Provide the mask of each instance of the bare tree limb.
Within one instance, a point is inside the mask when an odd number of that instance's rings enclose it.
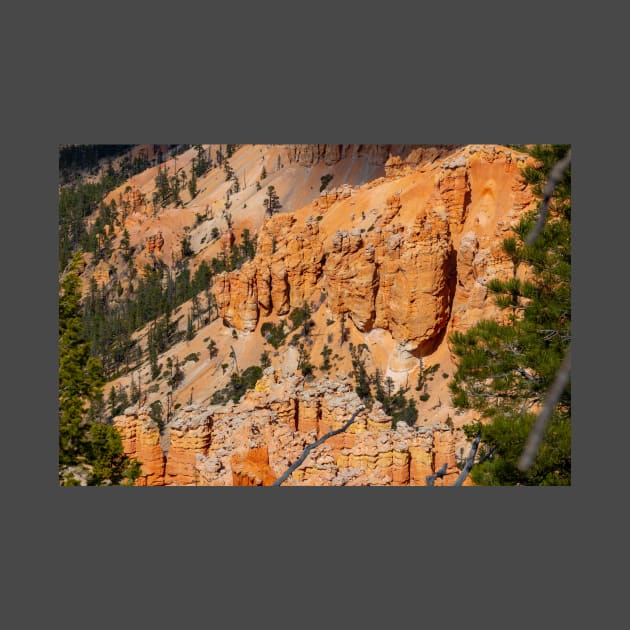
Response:
[[[488,459],[493,456],[496,451],[496,447],[494,447],[484,455],[481,457],[477,463],[478,466]]]
[[[530,433],[524,450],[518,463],[518,469],[524,472],[529,469],[533,462],[543,437],[554,408],[561,396],[570,378],[571,362],[571,346],[569,345],[562,364],[556,375],[554,380],[547,393],[543,406],[538,415]]]
[[[481,431],[478,431],[474,439],[465,465],[460,474],[456,480],[453,484],[453,486],[461,486],[467,477],[474,464],[474,461],[481,438]]]
[[[537,222],[526,238],[526,244],[531,245],[539,235],[545,225],[548,212],[549,202],[557,184],[560,182],[564,173],[571,161],[571,149],[569,149],[565,157],[558,161],[552,169],[547,180],[543,193],[543,197]]]
[[[330,431],[313,443],[305,448],[302,454],[283,474],[271,485],[275,486],[279,486],[303,463],[310,451],[331,437],[348,429],[350,425],[354,422],[359,413],[365,409],[365,407],[361,406],[354,412],[349,420],[340,428],[334,431]]]
[[[446,461],[441,468],[432,475],[426,476],[426,486],[434,486],[435,481],[438,477],[442,477],[446,474],[447,466]]]

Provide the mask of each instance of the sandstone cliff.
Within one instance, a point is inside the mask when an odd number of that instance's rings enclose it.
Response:
[[[125,454],[137,459],[141,464],[141,475],[135,483],[139,486],[159,486],[164,485],[165,459],[160,443],[160,432],[156,423],[150,418],[145,410],[139,411],[131,407],[121,416],[114,418],[114,425],[120,433]]]
[[[283,379],[270,367],[254,391],[248,393],[240,404],[202,408],[196,405],[189,406],[165,428],[170,437],[165,469],[156,467],[155,432],[146,425],[142,412],[131,411],[116,420],[116,425],[123,431],[125,452],[143,462],[143,480],[138,485],[265,485],[271,485],[302,453],[305,447],[329,431],[340,428],[361,404],[350,383],[325,380],[308,385],[300,376]],[[426,477],[447,463],[447,475],[435,485],[450,485],[459,473],[455,453],[456,436],[452,428],[439,424],[428,427],[408,427],[404,422],[392,429],[390,420],[377,402],[371,411],[363,411],[347,431],[332,437],[309,454],[303,465],[294,472],[284,485],[426,485]],[[150,433],[150,450],[145,446]]]
[[[387,330],[404,352],[428,351],[448,325],[454,308],[459,310],[455,320],[461,328],[494,310],[487,298],[487,280],[511,272],[511,262],[501,250],[501,239],[532,200],[521,180],[515,163],[524,161],[525,157],[513,158],[511,151],[481,146],[462,149],[435,163],[426,173],[413,170],[392,183],[404,187],[404,194],[397,190],[378,204],[379,195],[362,195],[378,205],[370,208],[358,194],[341,195],[333,190],[331,207],[324,207],[318,201],[300,213],[275,215],[262,225],[256,258],[236,272],[220,274],[213,286],[220,314],[226,324],[247,333],[256,329],[260,316],[285,314],[304,303],[316,304],[325,293],[327,309],[336,317],[345,313],[361,333],[376,328]],[[295,150],[296,159],[330,159],[343,153],[343,146],[309,145],[310,149]],[[410,164],[435,160],[440,152],[417,150]],[[338,216],[345,217],[346,229],[331,230],[339,221]],[[386,194],[393,185],[385,182],[380,186]],[[475,311],[472,318],[461,314],[469,308]],[[326,214],[316,217],[315,212],[324,210]]]
[[[440,363],[452,373],[447,340],[452,330],[465,330],[483,317],[496,317],[498,313],[486,287],[491,278],[511,276],[513,265],[500,245],[523,213],[533,207],[532,196],[518,172],[531,159],[507,148],[493,145],[450,146],[394,145],[293,145],[272,147],[258,157],[252,148],[242,150],[242,163],[272,164],[279,155],[284,165],[269,178],[287,198],[302,199],[292,188],[307,182],[317,185],[320,174],[355,161],[379,167],[383,174],[360,184],[340,181],[320,193],[315,187],[305,204],[264,219],[262,208],[249,208],[258,193],[240,197],[248,207],[233,209],[230,226],[224,213],[206,205],[208,219],[192,230],[191,219],[204,205],[165,210],[160,217],[149,216],[143,203],[151,189],[130,190],[132,238],[140,245],[136,266],[159,254],[168,260],[186,229],[200,260],[228,251],[246,227],[258,237],[255,257],[237,270],[215,275],[212,287],[220,319],[195,340],[171,353],[181,359],[192,350],[208,353],[204,343],[210,336],[218,342],[219,355],[188,375],[176,395],[183,406],[168,425],[161,440],[168,442],[160,468],[154,429],[147,424],[146,409],[115,420],[124,433],[125,451],[147,463],[142,482],[148,485],[271,485],[312,441],[344,423],[360,403],[348,376],[350,367],[347,348],[340,350],[334,377],[319,372],[313,383],[297,375],[297,350],[292,346],[272,355],[273,366],[238,405],[209,406],[208,397],[227,382],[236,363],[228,359],[235,346],[241,369],[256,363],[265,346],[260,324],[286,318],[293,308],[310,305],[315,323],[313,355],[317,356],[335,324],[345,321],[355,346],[365,343],[371,374],[377,369],[400,385],[411,384],[422,365]],[[363,412],[348,431],[329,440],[312,453],[285,485],[425,485],[427,477],[446,463],[448,474],[435,485],[451,485],[468,445],[458,427],[470,418],[456,416],[454,428],[446,390],[448,373],[438,377],[439,393],[425,403],[418,400],[422,420],[411,428],[401,421],[395,429],[377,402],[370,411]],[[102,265],[95,271],[100,284],[108,282],[109,267]],[[222,237],[210,243],[208,234],[219,225]],[[216,178],[215,191],[225,188],[224,178]],[[196,397],[193,405],[185,404],[194,386]]]

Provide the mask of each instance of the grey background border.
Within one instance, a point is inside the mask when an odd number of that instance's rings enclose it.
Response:
[[[10,495],[5,540],[12,579],[8,609],[24,622],[40,614],[73,627],[176,625],[223,620],[237,628],[248,622],[301,625],[462,625],[472,617],[490,627],[566,624],[572,617],[604,625],[614,606],[608,569],[624,558],[612,550],[621,519],[605,494],[614,466],[591,446],[608,438],[591,431],[591,422],[608,420],[606,404],[593,394],[621,377],[592,370],[603,357],[600,340],[589,333],[602,305],[590,295],[606,295],[615,285],[599,267],[612,268],[610,236],[603,223],[584,220],[594,210],[601,219],[619,203],[588,183],[604,180],[599,139],[612,130],[616,88],[597,72],[596,60],[586,38],[568,54],[572,34],[566,12],[489,2],[439,11],[421,6],[413,17],[401,2],[349,11],[337,5],[283,3],[285,24],[269,19],[274,2],[229,13],[211,6],[202,19],[189,4],[153,11],[154,24],[134,5],[117,14],[113,4],[96,8],[69,2],[70,12],[54,7],[56,17],[9,14],[6,25],[18,34],[9,60],[6,164],[12,181],[4,205],[9,224],[5,246],[9,295],[16,296],[6,337],[13,363],[7,379],[11,405],[6,417],[5,474]],[[69,142],[198,142],[350,142],[391,143],[570,142],[574,148],[574,397],[574,468],[572,488],[424,489],[59,489],[56,484],[56,226],[57,144]],[[599,90],[597,126],[584,103],[593,90]],[[602,46],[607,59],[616,52],[613,23]],[[589,15],[572,7],[571,19],[589,20]],[[607,160],[608,176],[622,174]]]

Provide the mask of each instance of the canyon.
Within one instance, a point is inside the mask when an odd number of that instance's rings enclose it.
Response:
[[[159,356],[162,365],[169,359],[182,365],[184,379],[174,388],[152,380],[147,359],[106,386],[130,387],[132,379],[144,387],[141,399],[114,419],[126,453],[142,463],[138,486],[271,486],[314,440],[342,426],[362,403],[354,385],[357,359],[371,376],[377,372],[413,399],[419,414],[415,424],[394,423],[378,401],[360,413],[352,426],[315,448],[283,486],[427,485],[427,478],[446,465],[446,472],[434,485],[453,485],[471,445],[461,428],[476,418],[474,413],[457,410],[450,404],[448,383],[456,368],[447,340],[454,331],[465,331],[481,319],[502,317],[486,285],[494,278],[511,278],[515,267],[501,246],[521,216],[536,206],[534,196],[521,177],[522,168],[536,165],[530,156],[502,145],[239,145],[229,162],[244,185],[232,194],[222,169],[214,168],[198,180],[199,193],[179,206],[158,207],[152,200],[158,166],[139,173],[107,196],[126,209],[123,220],[111,235],[115,248],[109,260],[94,264],[86,253],[81,274],[85,294],[93,278],[99,286],[113,286],[114,278],[125,292],[133,282],[119,251],[125,230],[133,252],[132,264],[140,277],[157,260],[171,268],[187,257],[180,244],[186,238],[193,253],[187,258],[191,271],[223,254],[227,257],[246,232],[256,237],[255,255],[235,270],[215,273],[208,289],[216,303],[216,317],[198,326],[192,339],[181,340]],[[265,351],[270,361],[253,387],[236,403],[213,404],[212,397],[250,366],[256,365]],[[307,307],[312,325],[307,335],[297,326],[280,345],[269,345],[269,326],[290,326],[293,310]],[[306,351],[314,364],[329,347],[332,365],[306,376],[299,371]],[[162,430],[151,417],[150,403],[169,400],[170,416]],[[196,153],[192,148],[161,166],[173,170],[190,168]],[[274,185],[282,206],[277,213],[266,213],[263,202],[269,185]],[[193,307],[190,300],[176,309],[180,331]],[[140,348],[147,345],[147,326],[135,335]],[[433,374],[422,389],[413,387],[422,373]],[[216,343],[216,356],[208,356],[207,340]],[[333,176],[321,192],[325,175]]]

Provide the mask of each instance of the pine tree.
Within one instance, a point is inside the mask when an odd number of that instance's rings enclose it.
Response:
[[[80,311],[80,300],[79,277],[75,270],[80,258],[76,254],[68,272],[62,282],[62,293],[59,300],[59,456],[60,464],[70,465],[85,452],[87,441],[87,423],[84,417],[86,401],[95,396],[101,384],[101,379],[98,374],[98,362],[89,355],[89,345],[84,337]]]
[[[189,314],[187,318],[187,324],[186,339],[189,341],[193,339],[195,335],[194,329],[193,320],[192,316]]]
[[[157,400],[152,402],[150,406],[150,411],[149,415],[156,423],[161,432],[163,429],[164,425],[162,417],[163,409],[161,401]]]
[[[193,158],[193,163],[190,178],[188,182],[188,188],[190,195],[191,199],[195,198],[197,194],[197,176],[195,166],[195,161]]]
[[[320,367],[321,371],[329,372],[332,367],[332,365],[330,361],[330,357],[332,353],[331,349],[328,345],[324,345],[324,346],[320,354],[323,358],[323,361]]]
[[[62,282],[59,300],[59,462],[60,482],[65,485],[76,485],[80,481],[69,471],[72,466],[83,468],[87,476],[87,483],[91,485],[119,483],[125,479],[133,481],[139,473],[137,466],[122,454],[122,444],[116,428],[89,420],[91,415],[95,415],[95,409],[102,404],[102,367],[99,361],[89,354],[89,344],[85,336],[81,319],[80,300],[80,280],[76,270],[80,257],[76,254]],[[90,401],[92,411],[89,416],[85,405]]]
[[[570,384],[566,387],[556,408],[533,466],[526,472],[519,471],[517,463],[534,420],[536,407],[541,404],[563,360],[571,339],[571,227],[570,172],[568,168],[553,195],[546,224],[537,240],[529,246],[526,239],[537,219],[537,212],[524,217],[515,229],[516,235],[503,241],[503,249],[515,265],[511,279],[491,281],[487,286],[496,296],[498,305],[508,312],[508,324],[500,324],[495,321],[482,321],[465,333],[454,333],[451,338],[452,350],[458,358],[458,368],[450,385],[454,404],[461,409],[476,409],[487,421],[466,427],[469,437],[481,429],[482,440],[480,452],[492,453],[491,457],[471,470],[471,477],[476,483],[491,485],[556,485],[571,484],[571,407]],[[522,175],[539,195],[551,168],[568,150],[568,145],[545,145],[534,148],[531,154],[543,164],[540,168],[527,168]],[[517,272],[521,264],[530,268],[531,280],[521,281]]]
[[[269,352],[265,350],[261,353],[260,360],[260,365],[262,369],[266,369],[266,368],[271,366],[271,361],[270,357]]]
[[[120,249],[122,250],[124,259],[128,263],[131,259],[131,246],[129,238],[129,233],[126,227],[123,231],[122,239],[121,237],[120,242]]]
[[[279,198],[277,194],[273,185],[272,185],[267,188],[267,194],[264,200],[264,205],[266,213],[269,216],[273,215],[281,206]]]
[[[234,172],[228,160],[226,159],[223,164],[226,176],[226,181],[230,181],[229,180],[234,178]]]
[[[154,380],[158,377],[160,372],[160,368],[158,364],[158,355],[157,344],[155,338],[154,327],[149,329],[148,338],[148,347],[151,371],[151,379]]]
[[[166,205],[167,201],[171,194],[168,176],[167,175],[166,169],[159,168],[155,181],[157,195],[157,199],[161,204],[163,208]]]

